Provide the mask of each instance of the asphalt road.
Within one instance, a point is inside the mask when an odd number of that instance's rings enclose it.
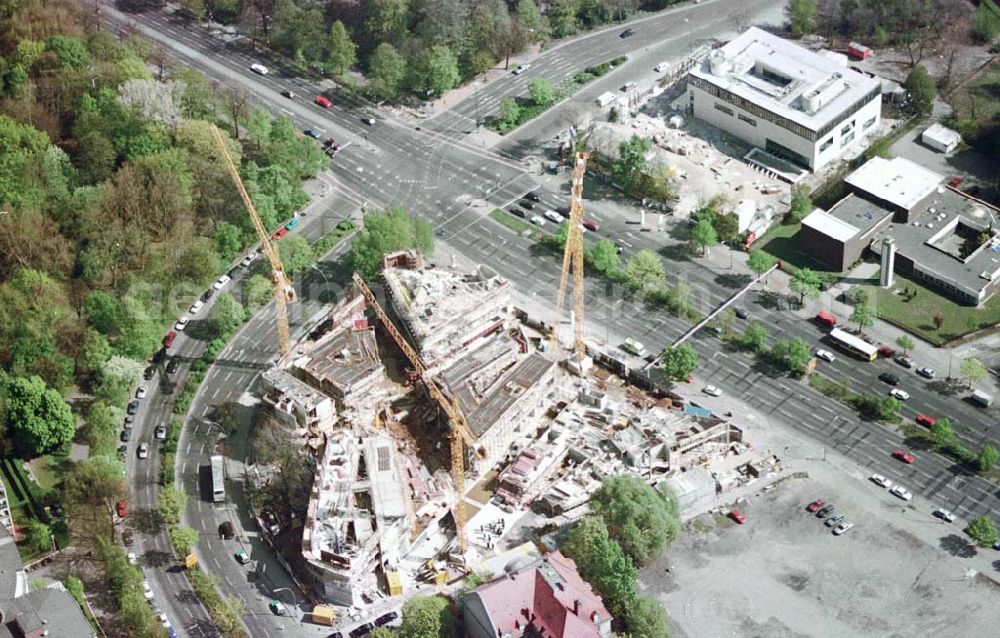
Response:
[[[525,294],[549,305],[554,296],[559,260],[486,217],[494,206],[508,205],[537,184],[522,164],[451,138],[446,134],[454,128],[444,123],[443,134],[384,118],[371,128],[360,124],[361,113],[342,107],[353,100],[331,89],[325,92],[336,104],[327,111],[305,100],[315,93],[300,80],[283,76],[277,68],[264,78],[249,71],[250,58],[226,49],[201,32],[189,29],[157,13],[141,16],[142,33],[167,45],[178,58],[224,83],[248,88],[260,105],[291,115],[299,127],[320,129],[324,136],[351,143],[331,162],[331,169],[319,177],[352,203],[374,207],[397,203],[432,220],[439,234],[439,259],[454,251],[471,260],[492,266]],[[902,466],[888,457],[902,443],[899,436],[883,426],[859,421],[853,412],[811,390],[803,382],[764,374],[744,354],[728,352],[713,338],[697,338],[692,342],[705,362],[701,374],[732,396],[740,396],[763,411],[789,421],[826,443],[964,516],[987,512],[998,515],[994,485],[964,473],[940,456],[924,451],[914,466]],[[588,282],[588,322],[597,339],[615,346],[625,336],[635,336],[655,352],[687,329],[687,322],[647,309],[599,281]],[[956,432],[974,447],[982,440],[999,440],[992,417],[960,401],[921,389],[922,383],[906,377],[904,387],[913,395],[904,412],[911,417],[918,411],[957,419]],[[683,280],[693,287],[698,307],[704,311],[730,294],[730,281],[701,260],[682,259],[674,249],[667,263],[670,280]],[[661,250],[667,242],[661,233],[638,231],[631,222],[592,206],[587,214],[601,224],[599,235],[615,237],[628,252],[644,248]],[[748,304],[751,313],[784,338],[801,336],[817,346],[821,332],[809,322],[788,312],[760,307],[752,294]],[[831,367],[838,377],[849,376],[858,388],[886,389],[874,379],[887,363],[859,363],[842,356]],[[222,401],[223,387],[241,391],[254,372],[219,367],[221,377],[205,384],[203,407]],[[267,314],[256,317],[246,343],[234,341],[233,347],[254,350],[254,361],[261,360],[272,345]],[[247,621],[265,634],[273,628],[258,616],[264,598],[254,601]],[[543,190],[540,210],[566,204],[566,195]],[[235,563],[227,551],[219,555],[219,568],[231,578],[237,574],[222,564]],[[531,70],[545,71],[547,57],[563,54],[557,48],[536,61]],[[279,95],[283,88],[295,89],[301,99],[289,100]],[[641,45],[646,25],[626,45]],[[182,469],[187,487],[192,472],[190,463]],[[602,50],[593,61],[581,57],[580,67],[601,60]]]

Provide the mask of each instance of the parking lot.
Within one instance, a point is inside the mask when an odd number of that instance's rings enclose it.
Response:
[[[1000,608],[995,604],[1000,587],[958,558],[992,557],[993,550],[978,550],[969,545],[960,527],[935,519],[923,506],[906,504],[875,484],[825,463],[815,471],[791,475],[771,490],[737,505],[748,520],[741,526],[718,514],[699,516],[659,562],[641,571],[641,594],[656,593],[664,603],[679,636],[888,636],[931,635],[938,631],[951,636],[991,635],[1000,620]],[[831,502],[855,524],[839,538],[805,507],[819,497]]]

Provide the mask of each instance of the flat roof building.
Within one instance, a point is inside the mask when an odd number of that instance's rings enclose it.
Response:
[[[868,137],[877,131],[880,118],[882,89],[880,80],[844,67],[840,61],[809,50],[757,28],[753,27],[709,55],[691,70],[688,79],[688,103],[693,115],[716,126],[771,154],[815,171],[852,150],[863,148]]]
[[[990,298],[1000,286],[1000,210],[943,184],[944,177],[903,158],[885,159],[873,158],[844,180],[852,192],[827,211],[816,210],[804,219],[800,233],[800,244],[805,252],[841,271],[847,270],[868,249],[881,255],[883,237],[892,237],[896,252],[894,271],[926,283],[963,304],[978,305]]]

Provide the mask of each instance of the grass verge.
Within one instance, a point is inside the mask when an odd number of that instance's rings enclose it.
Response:
[[[779,223],[767,231],[761,238],[754,242],[753,247],[771,255],[782,262],[782,270],[791,274],[801,268],[808,268],[815,272],[827,283],[832,283],[843,277],[844,273],[831,270],[829,266],[812,258],[800,250],[798,235],[801,225],[798,223],[789,224]]]
[[[544,239],[544,234],[535,226],[517,217],[502,209],[494,209],[490,214],[491,217],[502,225],[519,234],[523,234],[527,231],[528,234],[533,241],[539,242]]]

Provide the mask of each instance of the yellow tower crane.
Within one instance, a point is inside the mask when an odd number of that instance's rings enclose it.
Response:
[[[274,293],[279,350],[282,356],[288,353],[290,348],[289,326],[286,305],[296,301],[296,292],[286,275],[278,254],[270,239],[268,232],[260,219],[239,175],[238,171],[226,147],[221,131],[213,124],[211,130],[223,161],[238,191],[260,240],[262,249],[272,268],[272,282]]]
[[[355,284],[366,299],[385,329],[400,348],[423,382],[430,396],[441,408],[449,418],[451,427],[450,440],[451,472],[456,494],[453,514],[456,525],[457,543],[460,553],[464,554],[467,549],[467,539],[465,533],[465,526],[467,522],[464,499],[465,471],[465,453],[463,443],[469,445],[470,449],[475,449],[475,440],[467,420],[456,401],[448,397],[427,372],[427,368],[419,355],[398,330],[378,302],[376,297],[359,274],[355,272],[352,277]]]
[[[555,323],[551,338],[553,350],[558,346],[558,334],[569,276],[572,271],[574,294],[574,356],[577,361],[581,361],[585,356],[584,331],[584,248],[582,232],[583,211],[582,200],[583,180],[589,153],[585,152],[577,152],[575,156],[571,195],[571,204],[562,269],[556,304]]]

